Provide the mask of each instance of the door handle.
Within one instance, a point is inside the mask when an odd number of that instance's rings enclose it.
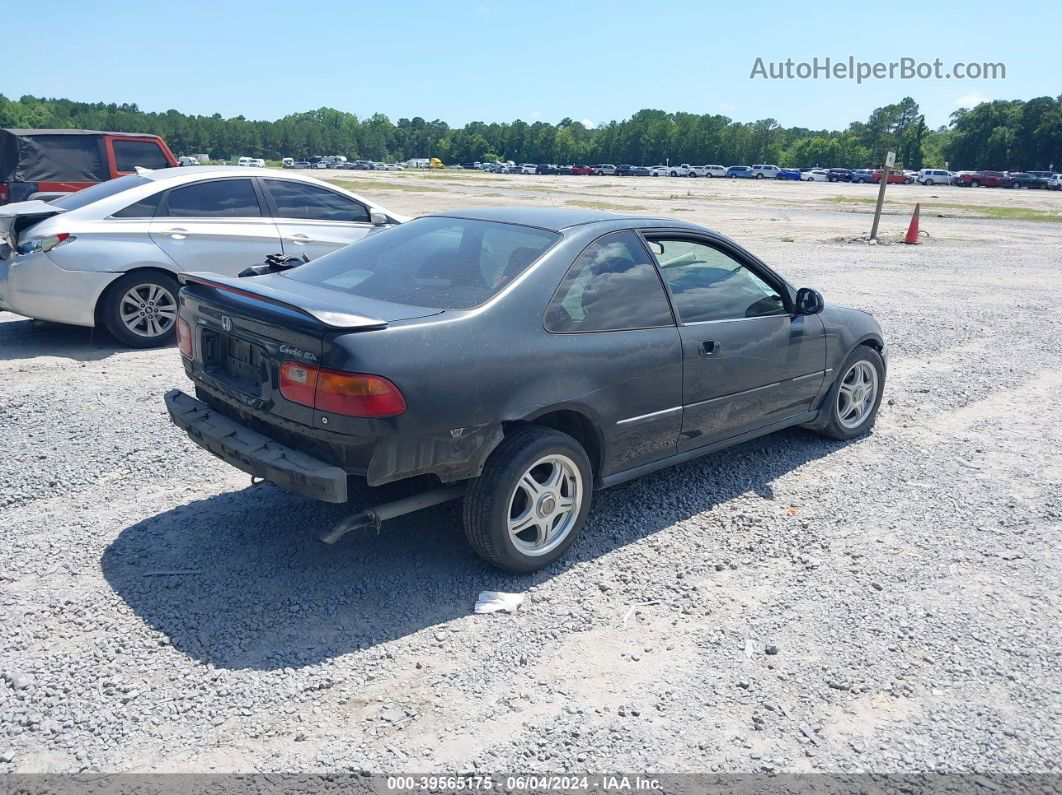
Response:
[[[188,230],[183,228],[172,228],[165,231],[165,233],[175,240],[182,240],[186,238]]]
[[[700,352],[702,356],[713,356],[718,353],[721,347],[720,343],[714,340],[702,340],[701,345]]]

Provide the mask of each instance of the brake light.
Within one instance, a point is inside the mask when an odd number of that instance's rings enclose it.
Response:
[[[398,388],[389,380],[379,376],[332,371],[321,369],[318,379],[314,406],[320,410],[357,417],[386,417],[402,414],[406,409],[405,400]]]
[[[190,359],[193,358],[194,347],[192,331],[190,326],[187,321],[178,316],[176,324],[176,334],[180,353],[185,357]]]
[[[11,199],[11,193],[10,186],[5,183],[0,183],[0,204],[9,203]]]
[[[404,413],[407,407],[403,396],[397,386],[389,380],[379,376],[330,370],[292,361],[285,361],[280,368],[280,391],[285,399],[323,411],[355,417],[389,417]]]
[[[58,234],[30,240],[20,244],[17,250],[20,255],[26,255],[36,253],[44,253],[52,250],[61,244],[75,240],[76,238],[68,233],[58,233]]]

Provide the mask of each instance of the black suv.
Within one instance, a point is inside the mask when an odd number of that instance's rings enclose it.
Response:
[[[851,182],[853,174],[852,170],[844,168],[829,168],[827,171],[827,180],[830,182],[836,182],[840,181]]]

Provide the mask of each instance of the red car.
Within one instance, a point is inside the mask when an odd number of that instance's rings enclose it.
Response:
[[[912,184],[914,179],[900,171],[890,171],[887,180],[887,184]],[[871,176],[870,182],[880,185],[881,175],[881,169],[876,169]]]
[[[590,175],[594,173],[594,169],[592,167],[585,165],[577,165],[572,167],[571,172],[574,175]]]
[[[32,129],[0,129],[0,205],[32,199],[51,199],[121,176],[134,173],[137,166],[156,169],[178,166],[178,162],[166,144],[159,136],[139,133],[122,133],[67,129],[38,130]]]
[[[1007,178],[1003,172],[995,171],[979,171],[971,173],[963,174],[954,179],[953,184],[965,187],[1000,187],[1004,186]]]

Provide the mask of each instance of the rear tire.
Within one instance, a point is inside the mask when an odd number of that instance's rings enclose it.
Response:
[[[825,398],[821,412],[829,412],[827,424],[814,428],[818,433],[831,438],[842,440],[852,439],[869,431],[873,425],[881,402],[885,381],[885,370],[884,363],[879,353],[868,345],[860,345],[853,350],[839,370],[839,375]]]
[[[547,567],[562,557],[581,532],[590,508],[592,484],[591,466],[584,449],[574,438],[557,430],[536,426],[520,428],[507,436],[488,458],[480,477],[471,481],[464,503],[464,527],[470,545],[481,558],[492,565],[513,573],[530,573]]]
[[[146,271],[126,274],[114,282],[107,291],[102,304],[102,320],[109,332],[119,341],[128,347],[143,348],[157,347],[172,344],[175,338],[179,285],[174,277],[158,271]]]

